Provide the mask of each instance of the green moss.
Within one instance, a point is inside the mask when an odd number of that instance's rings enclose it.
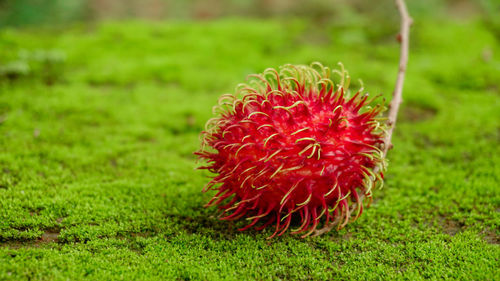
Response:
[[[0,64],[4,66],[19,59],[35,66],[25,75],[0,77],[0,279],[74,280],[79,279],[182,279],[186,280],[297,279],[444,279],[493,280],[500,274],[499,223],[500,104],[499,99],[500,63],[498,38],[481,22],[442,22],[416,23],[413,30],[412,49],[400,121],[394,137],[395,148],[389,154],[390,164],[384,189],[374,192],[375,201],[357,222],[318,238],[301,239],[288,234],[270,241],[265,239],[271,232],[237,232],[238,223],[220,222],[214,216],[215,210],[201,207],[211,195],[200,193],[208,174],[194,170],[196,163],[192,153],[199,145],[198,134],[211,116],[211,108],[220,94],[231,91],[246,75],[283,64],[320,61],[329,66],[342,60],[354,79],[362,78],[368,92],[390,98],[397,67],[398,45],[385,37],[396,30],[369,32],[366,25],[350,28],[335,24],[324,28],[305,22],[223,20],[209,23],[153,23],[131,22],[72,27],[63,32],[47,30],[5,30],[0,33],[0,41],[8,50],[0,55]],[[18,54],[51,54],[66,58],[58,61],[47,80],[47,62]]]

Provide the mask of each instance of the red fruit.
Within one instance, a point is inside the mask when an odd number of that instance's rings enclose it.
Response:
[[[196,154],[209,163],[204,168],[217,175],[207,185],[204,190],[214,189],[219,190],[207,206],[218,205],[222,212],[222,219],[235,220],[244,217],[251,222],[243,230],[255,225],[262,229],[274,223],[274,232],[271,237],[283,234],[289,227],[294,217],[301,221],[292,233],[305,233],[303,237],[309,235],[320,225],[325,225],[336,219],[341,219],[340,227],[344,226],[351,216],[348,208],[357,203],[356,219],[362,212],[361,193],[370,198],[372,188],[377,182],[382,183],[382,170],[384,162],[381,151],[384,138],[384,126],[377,117],[384,107],[380,105],[368,106],[367,95],[357,93],[351,97],[347,94],[349,79],[344,70],[340,71],[342,82],[336,85],[330,78],[331,70],[315,63],[312,67],[287,65],[281,68],[279,73],[272,68],[259,75],[248,85],[244,84],[239,87],[238,93],[241,97],[223,95],[214,109],[219,112],[219,116],[208,121],[203,136],[202,148]]]

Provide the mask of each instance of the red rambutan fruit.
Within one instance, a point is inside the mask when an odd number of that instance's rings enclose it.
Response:
[[[201,133],[202,147],[196,154],[209,165],[201,168],[216,174],[203,190],[215,189],[219,191],[206,206],[219,205],[222,220],[235,220],[244,217],[250,222],[240,231],[256,225],[259,230],[273,224],[274,231],[270,238],[284,233],[294,221],[300,220],[293,233],[303,233],[304,238],[321,226],[325,226],[335,221],[339,228],[345,226],[350,219],[360,217],[363,208],[361,196],[371,199],[371,191],[375,185],[382,184],[384,163],[382,151],[385,133],[385,126],[379,115],[386,108],[379,104],[371,106],[367,96],[358,92],[351,96],[348,90],[349,78],[346,71],[333,71],[316,63],[310,66],[288,65],[281,67],[279,72],[274,69],[267,69],[263,74],[255,75],[249,83],[238,85],[237,95],[227,94],[222,96],[213,111],[217,116],[207,122],[205,130]],[[330,78],[332,73],[340,74],[340,82],[336,85]]]

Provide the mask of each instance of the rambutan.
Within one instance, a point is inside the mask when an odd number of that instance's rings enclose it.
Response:
[[[368,95],[361,94],[362,89],[352,96],[348,90],[350,78],[344,69],[333,71],[317,63],[310,66],[296,65],[285,65],[278,70],[268,69],[259,75],[253,75],[250,83],[238,85],[237,95],[227,94],[222,96],[214,110],[216,117],[208,121],[202,134],[202,147],[196,154],[209,165],[202,167],[216,174],[203,190],[214,189],[218,191],[206,206],[219,205],[222,220],[235,220],[244,217],[250,222],[242,230],[255,226],[259,230],[273,224],[274,231],[270,238],[284,233],[294,220],[298,227],[291,233],[303,233],[303,237],[310,235],[320,226],[335,224],[340,228],[346,225],[351,218],[356,219],[363,211],[363,196],[370,201],[373,187],[383,182],[384,157],[382,152],[385,134],[385,126],[379,115],[385,108],[382,104],[371,105],[374,99],[368,100]],[[331,78],[332,73],[340,74],[339,83],[334,83]]]

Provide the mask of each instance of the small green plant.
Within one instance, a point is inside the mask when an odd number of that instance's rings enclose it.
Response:
[[[8,80],[12,81],[24,78],[38,79],[49,85],[50,85],[62,78],[63,72],[63,67],[66,57],[62,51],[56,50],[36,50],[32,51],[26,50],[20,50],[16,59],[8,62],[3,65],[0,65],[0,79]]]

